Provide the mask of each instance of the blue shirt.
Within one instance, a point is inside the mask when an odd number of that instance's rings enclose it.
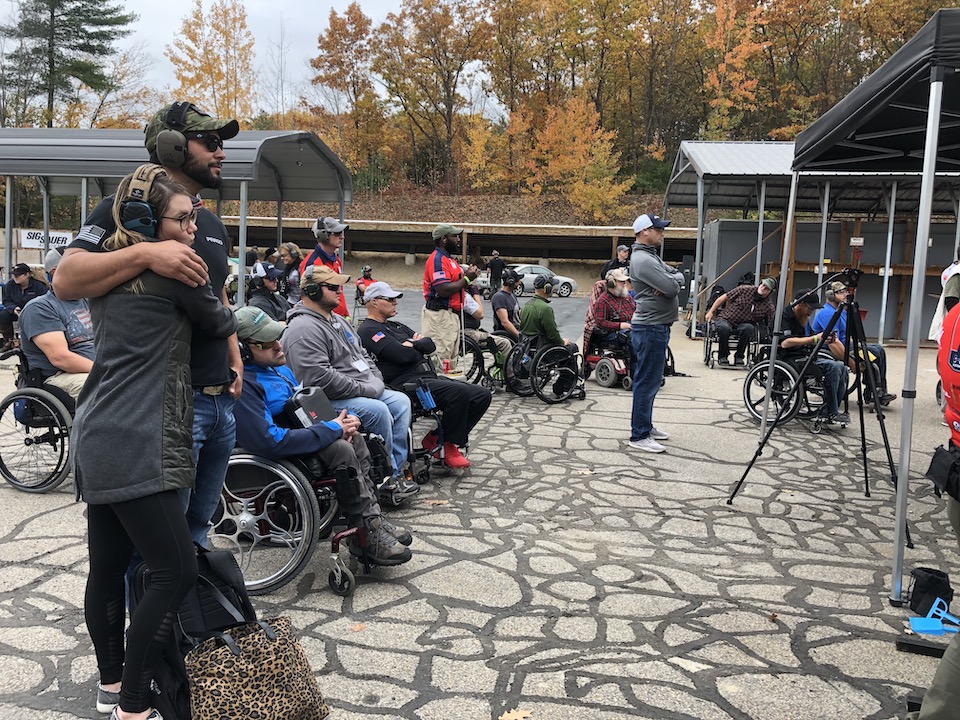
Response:
[[[813,333],[823,333],[835,313],[836,309],[828,304],[818,310],[816,314],[810,323]],[[833,331],[836,335],[837,339],[840,343],[845,344],[846,338],[846,311],[842,310],[840,315],[834,327]]]

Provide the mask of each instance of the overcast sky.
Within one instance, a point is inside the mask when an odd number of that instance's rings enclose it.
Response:
[[[308,74],[307,63],[317,52],[317,39],[321,29],[326,28],[331,7],[342,13],[351,0],[246,0],[248,26],[254,35],[257,67],[262,70],[266,66],[272,46],[279,43],[282,25],[286,43],[289,47],[286,64],[289,69],[288,77],[292,80],[302,79]],[[183,19],[192,12],[192,0],[172,0],[141,2],[124,0],[125,9],[138,13],[139,18],[132,26],[133,34],[119,44],[123,46],[136,44],[147,49],[154,62],[150,79],[157,87],[176,86],[172,66],[164,55],[164,48],[180,30]],[[387,13],[398,11],[400,4],[398,0],[358,0],[363,12],[374,21],[374,26],[386,18]],[[209,7],[212,0],[204,0],[204,7]]]

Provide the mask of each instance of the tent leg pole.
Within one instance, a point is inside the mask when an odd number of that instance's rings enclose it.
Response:
[[[765,207],[766,180],[762,180],[761,183],[759,202],[757,245],[757,252],[755,266],[755,283],[759,284],[761,278],[762,260],[761,256],[763,239]]]
[[[818,265],[818,270],[817,287],[822,286],[824,273],[825,248],[827,232],[829,207],[831,184],[829,180],[824,184],[824,192],[822,200],[822,216],[821,227],[820,250]]]
[[[882,345],[885,331],[886,314],[889,286],[892,248],[895,223],[896,202],[898,183],[893,180],[888,206],[888,224],[887,241],[882,290],[878,339],[878,344]]]
[[[698,297],[705,282],[702,275],[701,270],[703,239],[703,229],[705,217],[704,196],[704,188],[703,179],[698,177],[697,184],[698,222],[693,273],[694,281],[691,306],[691,331],[690,335],[691,339],[697,339]]]
[[[904,377],[900,456],[896,500],[895,527],[890,601],[894,604],[902,604],[902,578],[904,565],[906,524],[913,423],[920,336],[921,315],[926,275],[927,243],[929,235],[938,146],[940,118],[943,90],[944,68],[935,66],[931,70],[931,78],[920,198],[910,305],[910,321],[908,325],[907,352]]]

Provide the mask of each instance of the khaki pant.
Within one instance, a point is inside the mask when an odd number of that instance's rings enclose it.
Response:
[[[460,333],[460,319],[459,314],[448,310],[429,310],[424,306],[421,322],[421,334],[432,339],[436,346],[436,352],[431,356],[438,372],[443,373],[443,359],[450,360],[451,369],[455,368],[459,354],[457,346]]]
[[[51,385],[59,388],[63,390],[76,400],[88,377],[88,373],[74,373],[59,372],[46,379],[45,384]]]

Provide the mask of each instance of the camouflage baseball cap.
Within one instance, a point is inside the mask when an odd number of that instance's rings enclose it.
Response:
[[[175,103],[164,107],[157,112],[145,128],[145,145],[148,152],[153,154],[157,147],[157,137],[163,129],[173,129],[183,131],[217,131],[221,139],[225,140],[235,137],[239,132],[239,122],[235,119],[217,119],[203,112],[191,104],[184,116],[184,124],[180,127],[172,127],[168,123],[168,116]]]

